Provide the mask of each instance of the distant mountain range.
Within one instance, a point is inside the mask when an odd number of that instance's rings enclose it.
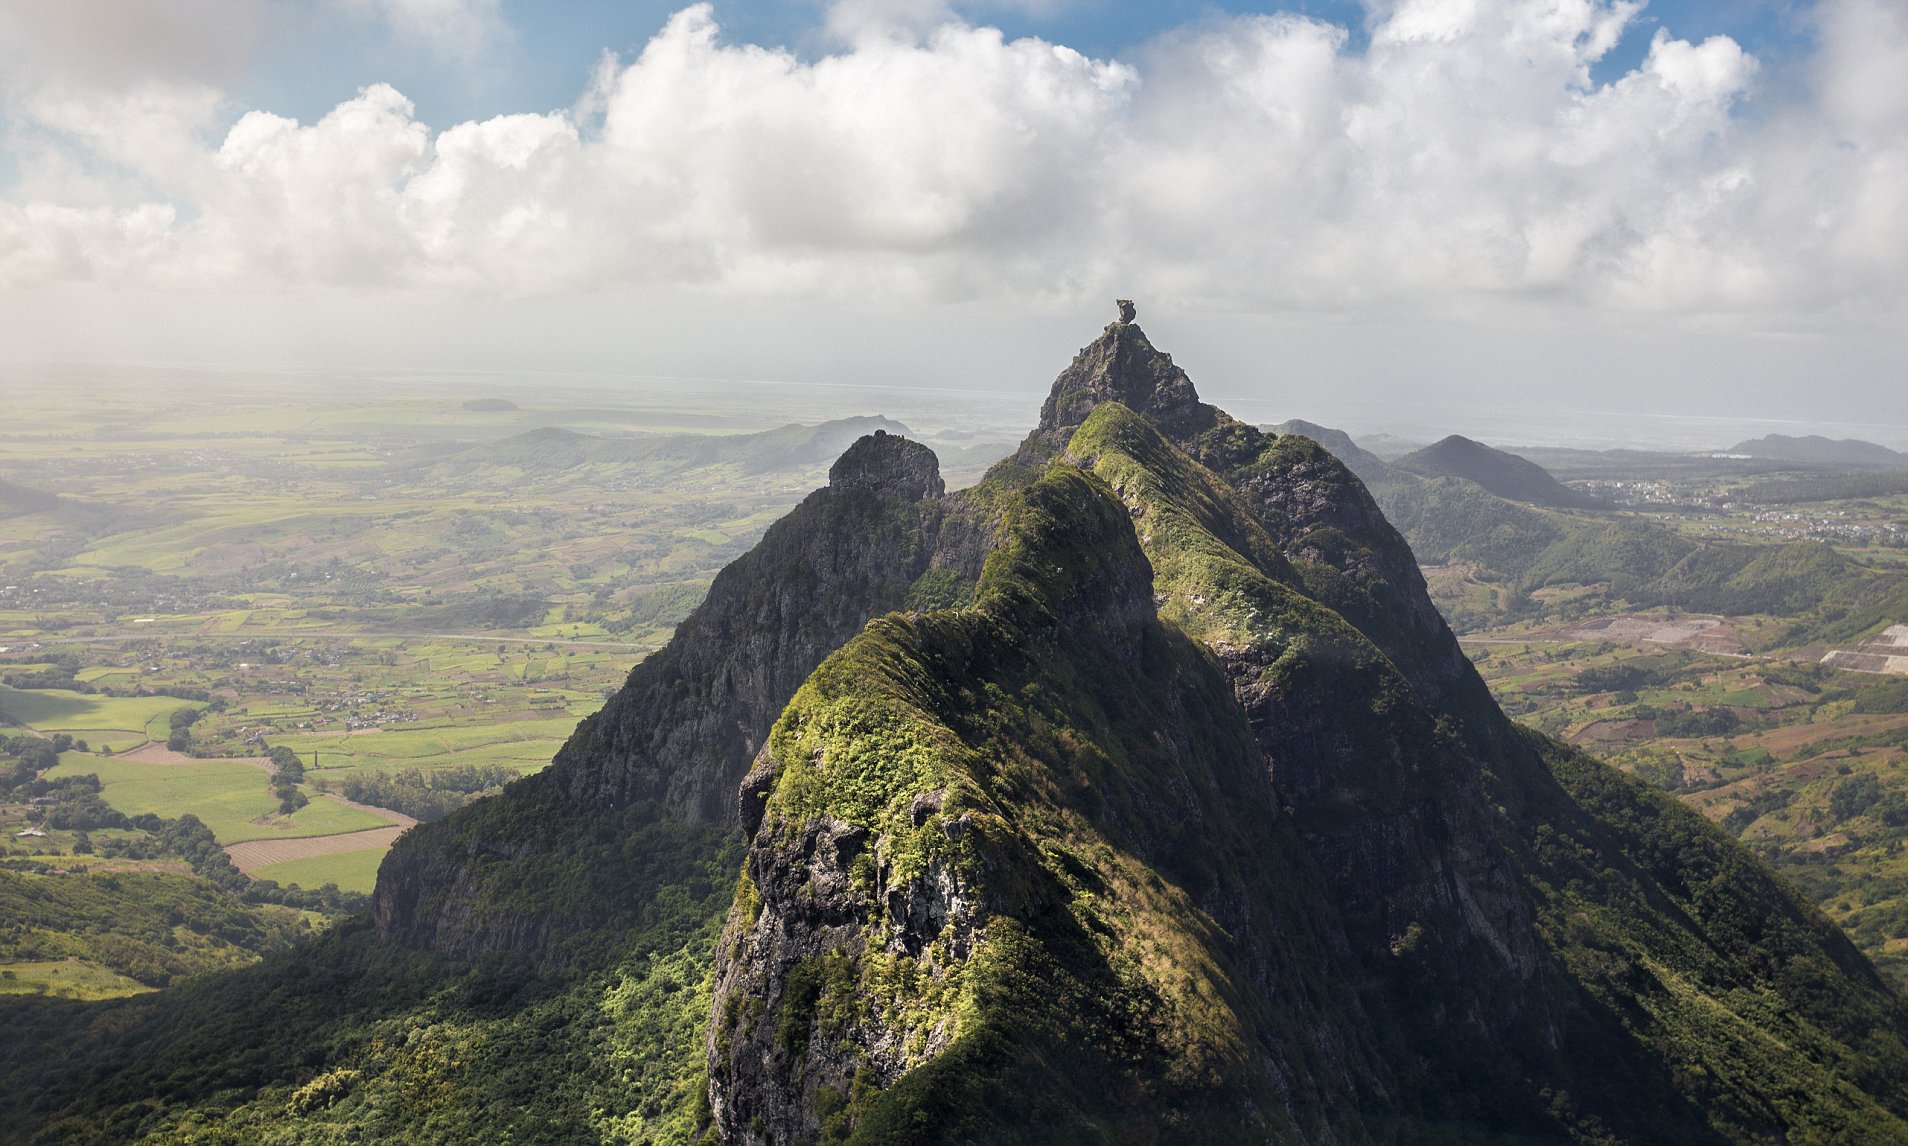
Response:
[[[452,460],[497,465],[516,465],[533,469],[563,469],[588,464],[661,465],[674,469],[717,464],[737,464],[751,472],[768,472],[830,462],[861,436],[880,432],[905,436],[912,432],[905,424],[881,416],[863,416],[828,421],[813,425],[792,424],[752,434],[641,434],[618,438],[589,435],[557,427],[543,427],[464,450]]]
[[[1344,431],[1299,419],[1291,419],[1277,425],[1264,427],[1277,434],[1297,434],[1312,439],[1327,449],[1368,486],[1395,479],[1397,475],[1390,463],[1360,446]]]
[[[1393,466],[1427,477],[1457,477],[1471,481],[1488,491],[1515,501],[1561,508],[1586,506],[1590,502],[1585,496],[1560,482],[1537,463],[1459,435],[1451,435],[1432,445],[1397,459]]]
[[[1818,435],[1796,436],[1773,434],[1761,438],[1738,443],[1727,452],[1760,458],[1839,467],[1908,467],[1908,455],[1875,443],[1857,439],[1832,439]]]

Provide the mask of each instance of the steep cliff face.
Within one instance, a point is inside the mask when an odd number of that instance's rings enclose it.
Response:
[[[672,818],[721,822],[732,816],[735,787],[780,709],[822,658],[849,640],[871,617],[900,606],[930,561],[940,524],[942,487],[937,459],[926,446],[886,433],[862,438],[831,468],[830,483],[775,525],[754,549],[720,573],[704,603],[684,622],[666,649],[635,667],[624,687],[598,714],[582,722],[551,767],[556,785],[582,803],[614,806],[655,799]]]
[[[504,950],[560,960],[562,941],[601,922],[611,903],[581,901],[577,914],[553,914],[520,884],[520,872],[542,868],[538,858],[617,825],[662,821],[733,827],[736,787],[782,706],[823,658],[851,638],[870,618],[902,605],[912,592],[943,593],[978,571],[970,509],[945,504],[937,460],[926,446],[880,431],[856,441],[831,470],[830,481],[769,530],[757,547],[719,574],[703,604],[679,628],[667,647],[635,666],[622,689],[595,715],[582,722],[546,772],[512,786],[499,807],[478,808],[408,833],[382,866],[373,911],[381,931],[412,946],[466,956]],[[952,520],[946,553],[936,554],[944,524]]]

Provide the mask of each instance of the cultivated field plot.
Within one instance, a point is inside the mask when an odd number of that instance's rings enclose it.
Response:
[[[332,884],[343,890],[370,893],[374,888],[379,865],[388,850],[387,846],[323,854],[264,865],[249,869],[248,873],[258,878],[274,880],[281,884],[312,888]]]
[[[0,995],[11,994],[39,995],[86,1001],[94,1001],[146,993],[155,989],[104,967],[75,958],[49,961],[23,961],[0,965]]]
[[[154,738],[163,742],[167,736],[167,722],[172,712],[195,705],[170,697],[118,697],[84,694],[61,690],[22,690],[0,685],[0,712],[10,720],[46,735],[65,733],[99,748],[129,749]]]
[[[1892,625],[1874,638],[1848,650],[1831,650],[1822,657],[1821,663],[1844,670],[1882,674],[1908,675],[1908,625]]]
[[[203,821],[222,845],[245,841],[322,836],[390,826],[392,819],[327,799],[315,799],[292,815],[281,815],[265,774],[254,762],[234,759],[195,760],[188,763],[148,763],[132,759],[68,752],[49,776],[93,774],[101,781],[105,801],[116,810],[130,816],[148,812],[171,819],[189,812]]]

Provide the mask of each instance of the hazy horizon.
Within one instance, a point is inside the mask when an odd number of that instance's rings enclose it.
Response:
[[[515,0],[221,0],[214,4],[0,5],[0,325],[0,374],[31,377],[35,362],[113,362],[727,378],[1033,393],[1132,296],[1148,331],[1221,404],[1372,430],[1617,443],[1631,418],[1637,445],[1707,445],[1702,417],[1907,444],[1908,223],[1908,11],[1883,1],[1295,0],[1285,4],[889,3],[532,6]]]

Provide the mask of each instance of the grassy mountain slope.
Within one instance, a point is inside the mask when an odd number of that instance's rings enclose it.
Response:
[[[1264,770],[1222,675],[1185,637],[1153,621],[1147,572],[1123,509],[1102,483],[1058,466],[1012,509],[971,610],[882,619],[820,668],[779,721],[768,748],[776,776],[719,967],[714,1096],[721,1127],[743,1141],[760,1118],[774,1139],[822,1133],[822,1122],[881,1141],[897,1126],[927,1126],[935,1139],[1233,1138],[1247,1128],[1287,1135],[1356,1109],[1354,1077],[1373,1070],[1350,986],[1333,973],[1330,909],[1307,879],[1297,837],[1279,828]],[[1191,890],[1252,903],[1264,945],[1223,941]],[[1274,999],[1254,996],[1255,961],[1284,968]],[[1335,1040],[1277,1039],[1272,1028],[1328,1025]],[[805,880],[788,861],[808,853]]]
[[[1522,740],[1478,780],[1513,802],[1483,826],[1443,819],[1454,831],[1482,830],[1455,847],[1504,849],[1537,916],[1479,924],[1465,918],[1487,899],[1404,892],[1391,904],[1419,917],[1360,920],[1357,902],[1380,889],[1340,862],[1411,833],[1420,802],[1448,801],[1464,747],[1432,728],[1405,681],[1357,631],[1295,589],[1292,569],[1225,483],[1117,405],[1100,405],[1071,439],[1103,485],[1070,474],[1064,460],[1028,489],[969,611],[881,620],[824,665],[783,714],[763,766],[775,776],[722,951],[711,1067],[718,1124],[737,1142],[841,1136],[878,1142],[905,1125],[916,1141],[1312,1137],[1754,1138],[1792,1125],[1881,1142],[1905,1128],[1884,1109],[1903,1100],[1885,1064],[1901,1062],[1899,1009],[1873,972],[1830,926],[1700,818],[1554,745]],[[1225,700],[1248,685],[1301,694],[1330,712],[1270,755],[1281,816]],[[1356,971],[1324,993],[1279,994],[1267,967],[1318,967],[1279,930],[1305,902],[1313,949]],[[1291,703],[1246,704],[1247,732],[1290,727]],[[1218,667],[1245,659],[1260,673],[1201,670],[1169,649],[1192,637]],[[1827,1065],[1778,1064],[1770,1047],[1804,1042]],[[1303,744],[1324,733],[1334,774],[1307,769]],[[1359,1007],[1318,1013],[1315,1000],[1349,995]]]

